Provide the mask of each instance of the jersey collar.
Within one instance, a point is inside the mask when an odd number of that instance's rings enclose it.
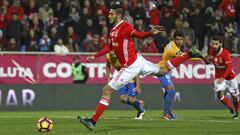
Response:
[[[223,48],[221,48],[221,49],[217,55],[216,56],[220,55],[223,50]]]
[[[117,25],[112,28],[114,29],[118,26],[124,21],[122,19]]]

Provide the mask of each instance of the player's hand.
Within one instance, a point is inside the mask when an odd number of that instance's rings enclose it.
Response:
[[[151,30],[151,34],[154,35],[158,34],[159,33],[165,32],[165,28],[162,26],[160,26],[156,25],[158,26],[153,26]]]
[[[135,87],[136,92],[139,94],[141,94],[141,88],[139,87]]]
[[[218,80],[217,78],[217,83],[220,84],[222,84],[223,83],[225,79],[223,78],[219,78]]]
[[[87,58],[87,62],[89,62],[95,59],[95,56],[88,56]]]
[[[207,55],[205,58],[205,60],[204,60],[206,64],[210,64],[212,60],[212,59],[215,57],[211,55]]]

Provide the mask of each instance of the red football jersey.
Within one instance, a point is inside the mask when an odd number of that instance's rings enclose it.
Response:
[[[137,58],[137,54],[134,47],[134,42],[132,37],[132,33],[135,31],[129,23],[122,21],[114,27],[112,29],[110,32],[111,45],[111,49],[113,50],[117,57],[119,61],[122,66],[128,66],[132,64],[136,59]]]
[[[212,55],[213,56],[213,60],[212,58],[211,61],[214,65],[215,67],[215,76],[216,80],[218,78],[225,78],[226,80],[230,80],[234,78],[235,78],[236,74],[234,72],[232,68],[232,62],[231,57],[229,51],[223,48],[222,49],[219,53],[220,54],[215,55],[212,50],[212,48],[208,53],[208,55]],[[227,68],[228,66],[228,70]],[[228,72],[230,73],[227,73]]]

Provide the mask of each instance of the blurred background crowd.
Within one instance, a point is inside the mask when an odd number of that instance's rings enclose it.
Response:
[[[60,53],[77,52],[94,52],[99,51],[102,47],[108,43],[108,33],[111,28],[107,19],[109,8],[112,4],[120,3],[126,10],[124,19],[128,21],[137,31],[146,31],[155,25],[161,25],[166,28],[166,32],[160,34],[146,39],[134,39],[137,51],[144,53],[162,53],[165,45],[171,38],[172,33],[176,30],[181,30],[185,35],[185,40],[183,50],[187,50],[190,46],[195,45],[205,54],[208,49],[208,42],[211,35],[216,34],[222,35],[224,40],[224,46],[232,53],[240,54],[240,0],[0,0],[0,51],[29,51],[52,52]]]

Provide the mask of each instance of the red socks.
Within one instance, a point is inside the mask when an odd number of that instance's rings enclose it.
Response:
[[[187,53],[182,54],[184,55],[178,56],[176,57],[167,61],[166,67],[169,67],[167,68],[171,70],[177,67],[181,64],[188,59],[189,59],[189,54]]]
[[[96,109],[94,114],[93,115],[91,119],[95,122],[97,122],[100,117],[105,110],[106,110],[110,103],[110,100],[106,98],[102,97]]]
[[[225,95],[221,100],[221,102],[225,105],[230,109],[233,109],[233,107],[231,103],[227,97]]]

